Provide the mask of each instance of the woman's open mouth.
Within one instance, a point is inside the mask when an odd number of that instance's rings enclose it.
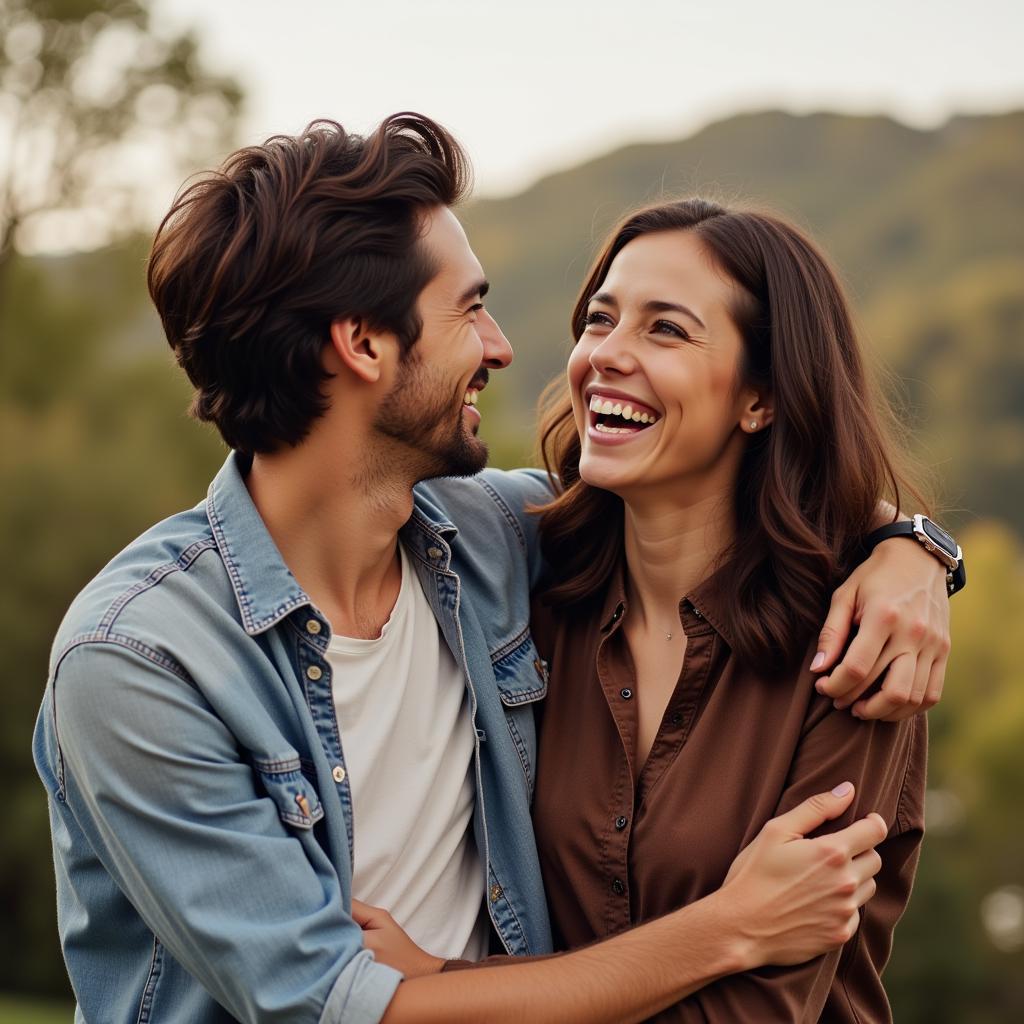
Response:
[[[594,391],[589,398],[589,435],[596,440],[604,442],[626,440],[637,435],[657,423],[661,416],[655,410],[635,400]]]

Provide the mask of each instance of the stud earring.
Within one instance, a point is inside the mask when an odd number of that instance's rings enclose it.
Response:
[[[758,425],[757,421],[751,421],[749,425],[751,430],[755,430],[758,429]]]

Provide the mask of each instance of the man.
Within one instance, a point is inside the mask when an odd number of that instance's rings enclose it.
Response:
[[[884,824],[874,815],[818,841],[799,838],[849,806],[850,787],[820,796],[773,823],[739,858],[720,892],[661,920],[565,958],[405,981],[364,949],[350,900],[386,905],[433,954],[481,956],[492,937],[514,954],[547,953],[551,942],[528,814],[535,742],[531,705],[546,692],[546,671],[528,634],[528,588],[541,572],[533,522],[522,509],[547,493],[539,474],[486,472],[475,397],[512,352],[483,303],[487,282],[451,209],[465,192],[464,158],[452,138],[425,117],[391,117],[365,141],[328,122],[232,155],[222,169],[180,195],[158,232],[149,269],[149,287],[176,356],[197,390],[193,410],[234,449],[203,504],[160,523],[125,548],[76,599],[59,631],[35,739],[36,763],[50,795],[62,943],[85,1019],[176,1021],[639,1020],[725,973],[805,959],[853,933],[857,906],[869,899]],[[886,606],[929,585],[932,562],[909,546],[888,545],[887,563],[864,577],[887,585]]]

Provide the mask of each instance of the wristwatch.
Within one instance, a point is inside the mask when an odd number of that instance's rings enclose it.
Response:
[[[886,525],[870,533],[863,542],[868,553],[879,543],[893,537],[904,536],[914,538],[947,568],[947,587],[950,597],[962,589],[966,583],[966,575],[962,550],[954,538],[926,516],[918,514],[909,521],[901,521]]]

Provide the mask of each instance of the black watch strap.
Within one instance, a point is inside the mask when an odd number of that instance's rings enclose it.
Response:
[[[914,520],[891,523],[872,531],[863,541],[866,553],[870,553],[880,542],[896,537],[907,537],[915,540],[946,565],[947,573],[947,589],[950,596],[963,589],[966,584],[966,573],[962,551],[953,539],[945,531],[941,531],[943,536],[948,539],[956,550],[955,556],[947,549],[946,545],[938,543],[934,537],[929,537],[921,530],[922,520],[934,528],[934,524],[918,515]],[[955,566],[948,564],[947,559],[956,562]]]

